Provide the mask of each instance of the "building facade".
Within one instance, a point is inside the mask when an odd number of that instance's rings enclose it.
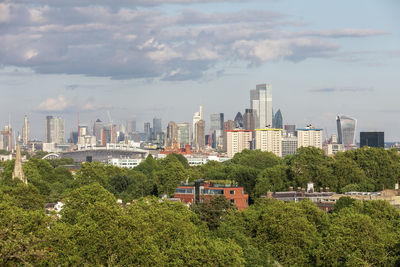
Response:
[[[255,120],[254,116],[253,111],[252,109],[245,109],[245,112],[243,116],[244,129],[249,130],[254,130],[255,128]]]
[[[205,146],[205,122],[204,120],[200,120],[195,123],[194,134],[194,142],[196,150],[199,151],[203,150]]]
[[[229,121],[224,122],[223,133],[223,151],[227,151],[227,131],[229,130],[233,130],[235,127],[235,122],[231,120],[227,120]]]
[[[235,205],[239,210],[245,210],[248,206],[248,194],[245,194],[243,187],[234,186],[230,185],[220,185],[206,182],[199,184],[196,191],[196,184],[187,184],[179,186],[175,191],[174,198],[179,198],[183,203],[187,203],[193,206],[196,202],[196,197],[200,203],[201,202],[209,200],[214,197],[222,196],[226,197],[228,201]]]
[[[322,149],[322,129],[317,129],[310,125],[305,128],[301,129],[297,129],[298,147],[310,147],[308,146],[316,147]]]
[[[262,151],[266,151],[274,153],[277,157],[282,157],[282,129],[268,128],[264,129],[255,129],[255,148],[258,149]]]
[[[228,157],[232,158],[235,154],[240,152],[245,149],[250,149],[253,136],[251,130],[227,130],[227,153]]]
[[[298,141],[297,137],[295,136],[288,136],[282,138],[282,157],[284,157],[287,155],[292,155],[297,153]]]
[[[348,116],[340,115],[341,116],[337,116],[337,125],[338,143],[343,145],[345,149],[349,149],[352,147],[356,146],[356,128],[357,120]]]
[[[283,129],[283,119],[280,109],[275,113],[273,121],[273,126],[271,127],[279,129]]]
[[[64,131],[65,125],[64,119],[60,117],[46,116],[45,129],[45,137],[46,143],[54,143],[61,144],[65,142],[65,135]]]
[[[30,124],[27,116],[25,114],[24,120],[24,124],[22,130],[22,144],[26,147],[30,139]]]
[[[179,123],[178,125],[177,123],[178,129],[178,143],[180,146],[180,148],[184,148],[188,145],[191,145],[191,128],[189,123]]]
[[[371,147],[377,147],[384,148],[384,132],[360,132],[360,147],[368,146]]]
[[[252,111],[253,109],[253,114],[255,118],[255,128],[263,128],[267,126],[271,127],[273,122],[272,111],[272,89],[270,85],[266,84],[260,84],[256,85],[256,89],[250,91],[250,104]]]

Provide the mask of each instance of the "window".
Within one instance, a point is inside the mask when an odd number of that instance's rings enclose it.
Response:
[[[230,202],[233,204],[235,204],[235,199],[231,199]]]
[[[230,195],[234,195],[235,193],[235,191],[234,190],[230,190]]]

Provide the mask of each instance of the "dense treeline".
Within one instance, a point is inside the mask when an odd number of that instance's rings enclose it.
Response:
[[[301,148],[298,154],[281,159],[268,152],[254,151],[244,151],[235,155],[231,161],[223,163],[211,162],[196,168],[189,167],[185,158],[179,155],[171,155],[161,160],[155,160],[150,156],[133,170],[95,163],[86,163],[73,175],[63,165],[71,163],[67,160],[43,160],[32,157],[22,166],[29,182],[27,186],[11,179],[14,161],[2,163],[4,168],[0,182],[0,266],[26,265],[39,266],[94,265],[99,266],[275,266],[392,266],[400,266],[400,211],[385,201],[358,202],[348,198],[341,198],[330,214],[320,211],[313,202],[289,203],[257,198],[269,190],[287,190],[289,186],[304,187],[309,180],[321,187],[327,186],[336,191],[366,190],[370,191],[393,187],[400,175],[400,158],[396,151],[365,148],[338,154],[334,157],[326,157],[321,150],[310,148]],[[230,180],[245,187],[255,202],[246,211],[239,211],[221,196],[191,208],[179,203],[158,200],[161,195],[173,195],[174,190],[181,181],[192,181],[200,178],[214,180]],[[60,201],[65,203],[60,215],[46,216],[44,207],[46,202]],[[124,203],[137,199],[133,204],[126,206],[117,205],[117,198],[122,198]]]

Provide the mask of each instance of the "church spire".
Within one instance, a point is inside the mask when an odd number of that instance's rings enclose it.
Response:
[[[14,170],[12,174],[12,178],[21,180],[23,183],[27,184],[27,180],[24,175],[22,167],[22,161],[20,148],[20,144],[19,139],[17,143],[16,154],[16,158],[15,163]]]

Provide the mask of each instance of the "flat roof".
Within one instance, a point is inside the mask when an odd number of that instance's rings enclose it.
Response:
[[[255,131],[283,131],[283,129],[275,128],[265,128],[261,129],[262,128],[258,129],[255,129]]]
[[[226,132],[252,132],[252,130],[237,129],[235,130],[226,130]]]
[[[302,128],[304,129],[296,129],[296,131],[321,131],[324,129],[311,128],[313,129]]]

